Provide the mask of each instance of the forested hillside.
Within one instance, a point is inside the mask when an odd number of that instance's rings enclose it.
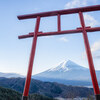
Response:
[[[73,86],[69,86],[61,84],[60,84],[53,82],[44,82],[37,80],[32,79],[31,81],[30,90],[30,94],[35,93],[43,95],[50,97],[60,97],[67,98],[80,96],[78,97],[88,97],[89,95],[93,95],[93,89],[91,88],[81,87]],[[25,80],[24,78],[0,78],[0,86],[10,88],[15,90],[21,93],[23,92],[23,91]]]
[[[14,90],[6,88],[0,87],[0,100],[21,100],[22,94],[18,92],[17,92]],[[54,99],[44,96],[37,94],[32,94],[30,95],[29,96],[29,100],[54,100]]]

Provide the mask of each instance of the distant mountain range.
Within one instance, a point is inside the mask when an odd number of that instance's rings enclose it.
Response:
[[[36,79],[44,81],[48,82],[46,81],[52,82],[56,82],[68,85],[81,86],[91,86],[92,84],[90,74],[89,69],[79,65],[74,62],[70,60],[68,61],[66,61],[62,62],[56,66],[43,72],[32,76],[33,79]],[[25,76],[14,73],[0,73],[0,77],[11,78],[19,78],[17,77],[25,78],[23,77]],[[97,77],[100,84],[100,71],[98,71],[96,70]]]
[[[19,77],[24,78],[24,76],[19,74],[13,73],[4,73],[0,72],[0,77],[11,78],[18,78]]]
[[[69,86],[61,84],[54,82],[44,82],[37,80],[32,79],[31,81],[30,90],[29,92],[31,93],[29,94],[34,93],[39,94],[50,97],[54,98],[57,97],[67,98],[82,97],[87,97],[91,95],[93,95],[93,89],[91,88],[81,87],[73,86]],[[25,78],[0,78],[0,86],[7,88],[9,88],[17,91],[21,93],[23,92],[25,82]],[[15,93],[9,93],[9,95],[12,94],[12,95]],[[4,94],[6,92],[5,90]],[[0,94],[1,96],[1,92]],[[2,100],[1,98],[0,100]],[[11,100],[10,98],[9,100]],[[38,100],[40,100],[39,98]],[[42,100],[44,100],[43,98]]]
[[[57,66],[47,70],[43,72],[32,76],[32,78],[38,79],[44,81],[49,81],[53,82],[51,81],[63,83],[68,85],[70,82],[72,86],[73,85],[74,85],[75,82],[75,85],[91,85],[91,79],[89,69],[79,65],[70,60],[69,61],[65,61],[61,63]],[[100,77],[99,79],[100,75],[100,71],[96,71],[97,76],[99,80],[98,80],[100,83]]]

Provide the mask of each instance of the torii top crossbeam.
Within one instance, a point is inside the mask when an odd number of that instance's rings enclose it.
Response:
[[[67,34],[78,33],[83,33],[83,37],[86,51],[89,67],[92,81],[95,95],[96,95],[96,100],[100,100],[100,95],[99,86],[98,84],[96,75],[94,66],[91,52],[89,43],[87,33],[88,32],[100,31],[100,27],[93,27],[91,28],[90,26],[86,27],[85,24],[84,19],[83,12],[98,11],[100,10],[100,5],[96,5],[94,6],[90,6],[86,7],[76,8],[64,10],[54,11],[39,13],[34,14],[22,15],[18,16],[18,19],[21,20],[25,19],[36,18],[37,20],[36,19],[36,24],[34,32],[32,32],[26,35],[23,35],[19,36],[19,39],[27,38],[32,37],[34,37],[33,40],[31,52],[29,63],[27,76],[24,89],[23,96],[22,100],[28,100],[29,86],[30,86],[31,76],[32,72],[33,64],[35,53],[37,38],[39,36],[57,35]],[[81,27],[75,29],[69,30],[64,30],[66,31],[61,30],[61,18],[60,20],[61,15],[70,14],[75,14],[73,13],[78,13],[79,15]],[[53,32],[39,32],[38,29],[39,31],[40,18],[43,17],[48,17],[50,16],[57,16],[57,31]]]
[[[55,16],[59,14],[61,15],[68,14],[72,14],[82,12],[87,12],[100,10],[100,5],[96,5],[94,6],[82,7],[80,8],[68,9],[55,11],[45,12],[33,14],[23,15],[18,16],[19,21],[20,20],[24,19],[37,18],[37,16],[42,17]]]
[[[54,11],[39,13],[34,14],[22,15],[18,16],[18,19],[21,20],[34,18],[41,17],[42,17],[57,16],[58,18],[58,31],[56,32],[48,32],[42,33],[44,32],[38,32],[37,36],[41,36],[54,35],[65,34],[78,33],[82,32],[82,28],[79,28],[71,30],[61,31],[60,16],[66,14],[71,14],[75,13],[84,12],[96,11],[100,10],[100,5],[95,5],[97,6],[91,6],[78,8],[72,9],[62,10]],[[100,27],[93,27],[95,28],[86,27],[86,31],[89,32],[100,31]],[[34,34],[32,31],[31,33],[27,35],[19,36],[19,39],[23,38],[32,37],[34,36]]]

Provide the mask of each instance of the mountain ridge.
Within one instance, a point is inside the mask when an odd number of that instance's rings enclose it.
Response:
[[[52,70],[56,71],[55,70],[63,69],[64,73],[65,72],[69,70],[76,69],[89,69],[87,68],[86,68],[77,64],[74,62],[70,60],[66,61],[66,60],[60,63],[60,64],[55,67],[53,67],[47,70],[48,71],[54,71]],[[79,67],[76,67],[77,66]],[[64,70],[65,70],[65,71],[64,72]]]
[[[42,81],[45,81],[45,79],[49,78],[48,79],[48,82],[50,78],[50,81],[56,79],[62,80],[60,79],[65,80],[70,80],[74,81],[72,80],[77,81],[87,81],[91,82],[91,78],[89,69],[80,65],[79,65],[74,62],[70,60],[66,61],[65,59],[65,61],[56,66],[45,71],[38,74],[32,76],[32,78],[38,79],[41,80],[42,78]],[[100,75],[100,71],[98,71],[100,70],[96,71],[97,75],[97,77],[100,83],[100,78],[99,80]],[[43,79],[44,77],[44,80]]]
[[[15,78],[19,77],[24,78],[24,76],[16,73],[6,73],[0,72],[0,77],[10,78],[15,77]]]
[[[76,86],[74,85],[83,86],[88,86],[92,85],[91,78],[90,74],[89,69],[77,64],[74,62],[70,60],[66,61],[66,60],[62,62],[58,65],[47,70],[38,74],[33,75],[32,78],[40,80],[46,82],[57,82],[67,85],[72,85]],[[13,73],[0,73],[0,77],[11,78],[19,78],[17,77],[25,78],[25,76],[19,74]],[[100,71],[98,70],[96,70],[97,77],[98,79],[99,84],[100,82],[100,78],[99,80],[100,75]]]
[[[15,76],[15,78],[19,77],[24,78],[24,76],[16,73],[4,73],[0,72],[0,77],[10,78],[14,78]]]

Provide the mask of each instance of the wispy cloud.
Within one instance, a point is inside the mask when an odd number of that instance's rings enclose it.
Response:
[[[98,59],[100,59],[100,41],[96,41],[93,45],[92,43],[91,49],[91,53],[92,51],[93,58]],[[85,60],[86,56],[86,52],[83,52],[82,54],[82,58],[84,58]]]
[[[96,4],[97,0],[72,0],[68,2],[65,4],[64,10],[65,9],[73,8],[80,7],[87,6],[89,2],[95,3],[93,2],[95,2]],[[92,27],[98,25],[99,23],[94,17],[88,14],[84,14],[85,23],[87,26],[91,26]]]
[[[94,43],[91,47],[91,51],[93,52],[100,51],[100,41],[98,41]]]
[[[91,27],[98,25],[99,23],[94,17],[88,14],[84,14],[85,24],[88,26],[93,26]]]
[[[86,6],[92,4],[93,5],[97,4],[97,1],[99,0],[71,0],[65,4],[64,8],[66,9],[73,8]]]
[[[91,4],[89,3],[93,4],[96,4],[97,2],[97,0],[71,0],[65,4],[64,9],[74,8],[86,6]],[[97,25],[100,24],[94,17],[89,14],[86,13],[85,15],[84,13],[84,17],[86,26],[91,26],[92,27]],[[94,43],[91,47],[92,54],[94,58],[100,58],[100,41],[98,41]],[[82,54],[82,58],[86,58],[86,54],[84,51]]]
[[[62,37],[58,40],[65,42],[68,42],[68,39],[66,37]]]
[[[87,0],[73,0],[71,1],[67,3],[66,3],[64,8],[66,9],[79,7],[84,6],[88,5],[87,4]]]
[[[49,38],[54,38],[54,36],[45,36],[43,37],[48,39]]]

